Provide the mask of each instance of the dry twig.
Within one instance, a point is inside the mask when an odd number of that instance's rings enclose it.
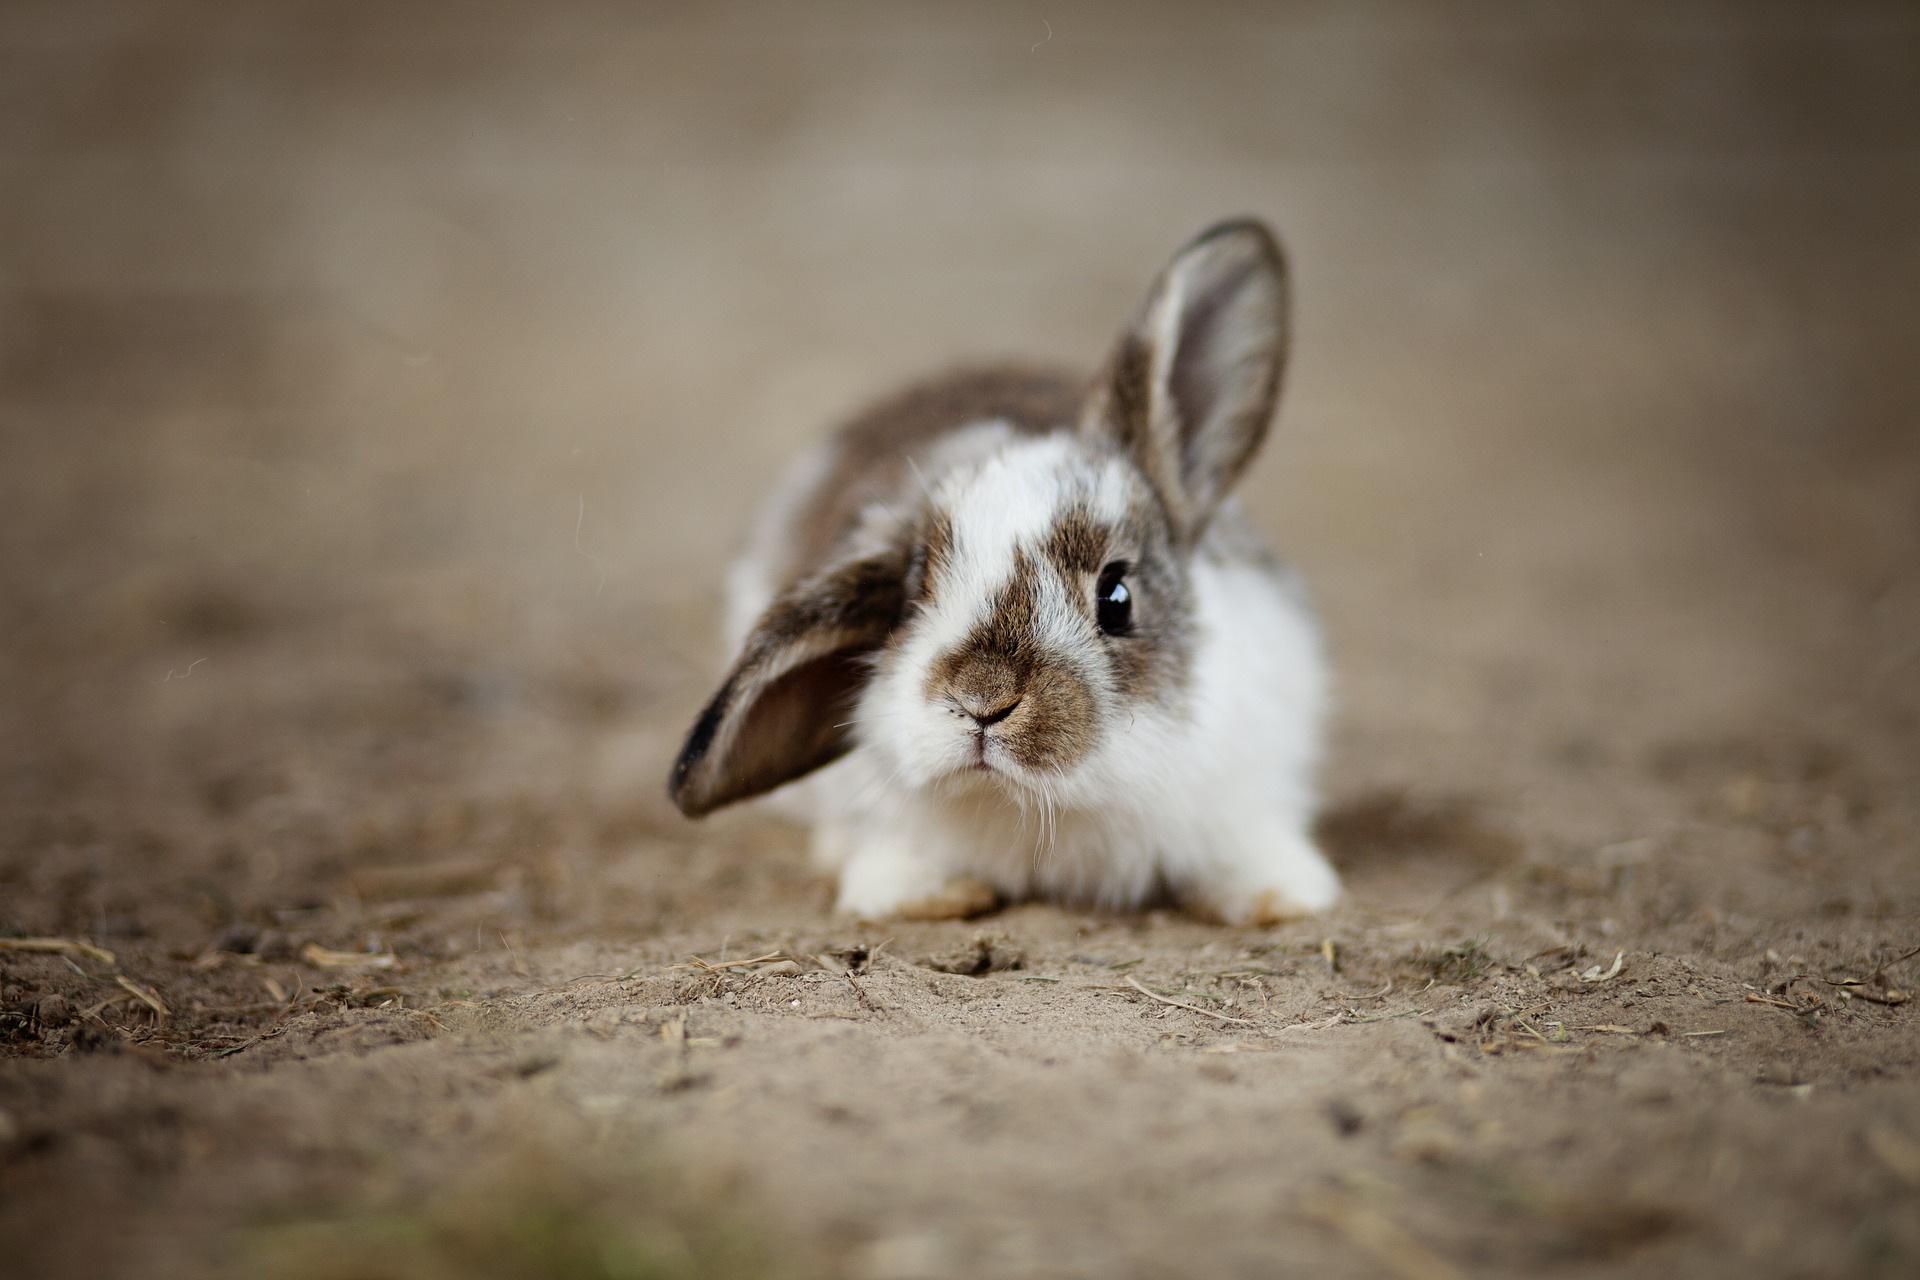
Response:
[[[1252,1020],[1230,1016],[1209,1010],[1153,992],[1130,974],[1126,979],[1129,986],[1157,1002],[1206,1016],[1223,1022],[1241,1025],[1253,1025]]]
[[[1827,985],[1839,988],[1849,997],[1887,1006],[1896,1006],[1912,1001],[1912,995],[1887,983],[1884,976],[1887,969],[1920,955],[1919,947],[1880,964],[1866,979],[1844,978],[1839,980],[1821,979]],[[1874,984],[1880,984],[1884,989],[1883,993],[1868,990]]]
[[[372,968],[385,969],[394,967],[397,963],[397,957],[391,953],[374,954],[337,951],[322,947],[316,943],[309,943],[300,953],[302,959],[317,968]]]
[[[169,1015],[169,1009],[155,992],[121,975],[115,975],[115,981],[131,995],[149,1007],[159,1020],[165,1020]]]
[[[697,956],[690,956],[687,964],[671,966],[673,968],[696,968],[704,972],[712,973],[730,969],[750,967],[766,963],[777,962],[788,958],[784,952],[776,951],[752,958],[731,961],[711,962]]]
[[[1799,1014],[1808,1011],[1802,1007],[1793,1003],[1749,993],[1745,997],[1746,1001],[1787,1010]]]
[[[1395,1012],[1364,1016],[1356,1016],[1352,1010],[1344,1011],[1339,1020],[1345,1023],[1356,1025],[1392,1020],[1412,1016],[1424,1016],[1433,1012],[1432,1008],[1420,1009],[1409,1008]]]
[[[122,992],[108,996],[100,1001],[80,1011],[79,1017],[84,1020],[98,1019],[105,1009],[115,1004],[134,998],[129,994]]]
[[[15,938],[0,938],[0,950],[8,950],[39,953],[53,953],[83,956],[109,966],[116,964],[116,957],[113,952],[80,940],[57,937],[19,937]]]

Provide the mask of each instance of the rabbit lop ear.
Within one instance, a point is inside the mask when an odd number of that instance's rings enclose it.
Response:
[[[1284,255],[1274,236],[1261,222],[1246,219],[1219,223],[1182,249],[1156,282],[1135,321],[1123,335],[1085,410],[1082,430],[1114,441],[1135,460],[1159,493],[1180,543],[1193,544],[1264,438],[1277,399],[1288,346],[1288,284]]]
[[[904,603],[904,570],[901,556],[890,554],[837,565],[787,590],[760,617],[728,677],[691,729],[669,778],[668,794],[685,815],[696,818],[722,806],[758,795],[829,763],[853,747],[849,722],[855,701],[871,672],[866,658],[883,643],[900,618]]]

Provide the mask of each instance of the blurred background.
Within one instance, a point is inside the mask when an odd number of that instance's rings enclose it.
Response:
[[[1920,283],[1920,14],[1900,4],[1085,6],[7,3],[0,7],[0,465],[10,894],[23,927],[148,927],[182,897],[138,883],[193,869],[223,903],[262,899],[427,819],[422,786],[526,806],[512,822],[636,829],[659,820],[660,768],[711,674],[715,585],[757,498],[789,457],[865,399],[945,362],[1002,355],[1092,365],[1167,254],[1217,217],[1250,211],[1282,231],[1297,275],[1298,342],[1278,428],[1247,489],[1254,515],[1309,574],[1344,672],[1334,790],[1415,777],[1535,806],[1577,840],[1588,765],[1737,737],[1747,757],[1811,737],[1901,772],[1915,759]],[[207,833],[268,801],[244,855]]]
[[[920,1011],[796,1064],[834,1025],[790,1017],[807,972],[761,1013],[724,1012],[681,970],[746,935],[811,954],[874,940],[833,921],[796,832],[742,812],[688,825],[661,794],[667,761],[713,679],[719,578],[763,492],[790,457],[872,396],[948,362],[1002,356],[1093,366],[1168,254],[1221,216],[1261,215],[1290,248],[1298,333],[1278,426],[1244,489],[1250,511],[1312,584],[1340,674],[1326,833],[1354,895],[1332,924],[1353,990],[1402,979],[1518,984],[1519,957],[1659,957],[1689,1041],[1684,1112],[1565,1106],[1509,1057],[1459,1093],[1465,1133],[1527,1115],[1510,1178],[1592,1205],[1646,1173],[1664,1206],[1700,1189],[1696,1263],[1735,1269],[1895,1255],[1916,1148],[1866,1162],[1855,1123],[1913,1072],[1913,1039],[1891,994],[1817,1039],[1799,1004],[1740,999],[1781,967],[1901,980],[1920,889],[1920,10],[1908,3],[694,4],[0,0],[0,932],[92,938],[172,1012],[59,954],[0,955],[5,1053],[0,1123],[0,1238],[45,1274],[104,1274],[106,1257],[257,1204],[345,1195],[379,1170],[469,1165],[456,1098],[525,1099],[589,1095],[652,1099],[702,1157],[748,1170],[825,1258],[940,1212],[994,1240],[1008,1221],[1080,1258],[1165,1251],[1168,1275],[1246,1244],[1322,1258],[1333,1245],[1271,1209],[1318,1169],[1401,1169],[1372,1135],[1350,1143],[1297,1081],[1366,1079],[1369,1115],[1425,1105],[1446,1047],[1409,1021],[1311,1041],[1255,1091],[1189,1085],[1185,1059],[1108,1051],[1155,1034],[1128,1005],[1007,984],[966,1031],[1017,1050],[975,1061],[953,1050],[960,1005],[924,976],[976,926],[923,926],[873,984]],[[1271,957],[1275,1018],[1327,998],[1318,922],[1270,936],[1028,908],[987,922],[1057,969],[1130,949],[1166,977],[1232,944]],[[719,1090],[678,1075],[645,1012],[598,1085],[456,1035],[411,1056],[362,1051],[464,1025],[506,1031],[560,1021],[578,1060],[588,1019],[651,1003],[747,1029]],[[1033,1109],[969,1100],[952,1138],[875,1165],[852,1115],[920,1134],[925,1079],[948,1064]],[[1423,1230],[1534,1275],[1568,1255],[1515,1252],[1509,1203],[1433,1207]],[[1672,1228],[1633,1209],[1579,1237],[1601,1252]],[[1823,1121],[1782,1124],[1771,1100],[1822,1082]],[[1620,1049],[1579,1057],[1583,1096],[1610,1098]],[[1258,1140],[1277,1115],[1317,1161],[1273,1162]],[[1591,1032],[1636,1015],[1564,980]],[[1078,1233],[1009,1169],[1077,1194]],[[82,1205],[125,1230],[47,1232]],[[654,965],[633,987],[551,985]],[[1127,1199],[1176,1169],[1175,1200]]]
[[[1298,341],[1278,430],[1248,489],[1251,507],[1315,584],[1346,680],[1336,782],[1458,771],[1510,795],[1551,751],[1586,758],[1681,731],[1793,718],[1911,741],[1914,652],[1920,233],[1920,18],[1910,6],[1353,4],[1271,6],[649,6],[626,4],[100,4],[11,0],[0,11],[0,433],[9,779],[35,805],[70,787],[218,793],[309,793],[309,808],[413,805],[404,793],[350,789],[393,768],[532,781],[543,811],[563,784],[651,807],[665,753],[718,659],[706,641],[718,573],[779,466],[864,399],[942,363],[1004,354],[1092,366],[1167,253],[1214,218],[1256,212],[1282,230],[1297,275]],[[421,743],[455,715],[459,759]],[[277,862],[220,873],[270,883]],[[167,842],[159,813],[129,823]]]
[[[759,494],[803,443],[899,379],[959,359],[1008,355],[1092,365],[1169,250],[1223,214],[1256,212],[1281,230],[1295,265],[1299,337],[1278,431],[1247,489],[1258,520],[1310,574],[1347,679],[1336,779],[1464,770],[1510,794],[1547,751],[1584,757],[1691,727],[1795,718],[1911,740],[1920,594],[1914,575],[1920,184],[1920,16],[1904,4],[1304,4],[1293,6],[638,6],[634,4],[8,4],[0,7],[0,449],[9,779],[32,790],[140,778],[231,793],[337,785],[322,741],[351,741],[350,760],[405,751],[449,707],[465,719],[463,770],[526,776],[538,747],[556,752],[536,790],[578,782],[653,804],[663,752],[717,661],[706,645],[716,581]]]

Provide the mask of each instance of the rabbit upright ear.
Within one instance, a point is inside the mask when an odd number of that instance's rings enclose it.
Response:
[[[1221,222],[1182,249],[1155,284],[1135,321],[1124,334],[1086,409],[1082,430],[1114,438],[1135,460],[1161,495],[1178,540],[1192,544],[1263,441],[1278,394],[1288,346],[1288,283],[1284,256],[1273,234],[1258,220]]]
[[[688,817],[700,817],[716,808],[760,794],[835,760],[853,747],[849,724],[854,702],[869,676],[868,656],[880,646],[899,620],[904,604],[904,559],[896,553],[845,563],[800,583],[775,600],[757,622],[730,674],[690,731],[668,781],[669,796]]]

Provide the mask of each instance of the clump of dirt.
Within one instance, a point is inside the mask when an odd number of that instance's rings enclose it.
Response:
[[[929,956],[920,962],[924,967],[940,972],[975,976],[1025,967],[1025,957],[1018,949],[1011,946],[1003,939],[992,939],[985,935],[976,935],[965,948]]]

